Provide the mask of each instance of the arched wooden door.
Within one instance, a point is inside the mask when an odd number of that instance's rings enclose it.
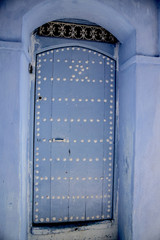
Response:
[[[114,135],[115,101],[115,61],[107,56],[94,50],[77,46],[69,46],[50,50],[37,54],[36,67],[35,113],[34,157],[34,196],[33,219],[33,223],[46,223],[69,222],[112,219],[113,179]]]

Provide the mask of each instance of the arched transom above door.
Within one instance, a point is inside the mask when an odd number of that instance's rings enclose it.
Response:
[[[96,41],[101,42],[105,42],[113,44],[117,43],[117,39],[109,32],[105,29],[95,24],[89,23],[91,24],[82,24],[69,22],[57,21],[51,21],[53,22],[49,22],[43,25],[37,29],[37,33],[39,36],[50,37],[57,37],[73,39],[81,40]]]

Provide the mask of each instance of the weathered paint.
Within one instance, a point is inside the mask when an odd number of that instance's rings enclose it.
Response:
[[[89,226],[76,227],[67,229],[60,229],[56,230],[46,229],[35,229],[31,239],[34,240],[53,240],[51,239],[60,240],[102,240],[100,239],[107,240],[116,240],[117,238],[117,227],[114,223],[112,226],[112,222],[108,223],[102,223]]]
[[[1,181],[0,228],[0,238],[7,240],[27,239],[26,227],[27,229],[26,196],[27,185],[26,181],[24,161],[26,161],[26,166],[28,166],[30,160],[27,148],[28,129],[28,110],[30,103],[30,97],[25,91],[29,89],[29,75],[26,69],[28,65],[29,61],[28,49],[30,45],[29,41],[31,33],[35,28],[46,22],[66,17],[85,19],[101,25],[111,32],[121,41],[119,58],[120,62],[120,75],[118,71],[117,74],[119,85],[119,96],[120,110],[122,111],[119,128],[119,152],[117,154],[120,168],[119,169],[119,239],[153,239],[158,240],[160,235],[159,225],[160,221],[160,216],[157,214],[160,210],[160,206],[158,201],[159,195],[159,185],[160,177],[158,173],[159,165],[159,149],[158,145],[160,138],[158,128],[160,115],[159,110],[159,93],[158,91],[160,70],[158,57],[159,53],[159,35],[158,31],[160,24],[158,18],[158,13],[159,9],[157,6],[158,1],[148,0],[118,0],[114,1],[104,0],[83,1],[78,0],[60,1],[42,0],[28,1],[24,0],[20,1],[16,0],[12,1],[3,0],[0,4],[0,21],[1,25],[0,38],[0,59],[1,81],[1,105],[0,130],[1,162],[0,177]],[[89,235],[85,235],[85,238],[98,239],[97,232],[101,234],[104,231],[90,231]],[[131,105],[130,115],[128,118],[128,111],[123,108],[123,104],[128,110]],[[81,237],[72,234],[69,239],[80,238]],[[43,237],[33,235],[34,239],[46,239]],[[135,54],[141,54],[145,61],[141,59]],[[155,57],[148,60],[147,56]],[[150,104],[145,103],[150,99]],[[125,225],[129,218],[129,224]],[[51,239],[56,237],[52,234]]]

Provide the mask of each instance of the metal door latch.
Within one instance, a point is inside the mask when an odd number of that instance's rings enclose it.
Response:
[[[65,142],[65,139],[63,138],[56,137],[58,138],[52,138],[52,142]]]

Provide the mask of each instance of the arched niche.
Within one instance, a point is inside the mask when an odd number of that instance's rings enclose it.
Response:
[[[108,30],[110,32],[123,44],[134,31],[133,26],[127,21],[120,14],[107,4],[101,2],[97,0],[92,1],[92,3],[78,0],[76,1],[69,0],[67,3],[63,0],[59,1],[49,1],[45,1],[37,5],[24,15],[23,19],[22,34],[22,41],[26,47],[29,43],[30,39],[30,35],[33,30],[47,22],[59,19],[67,18],[84,19],[97,24]]]
[[[129,66],[125,66],[124,62],[135,54],[136,50],[135,34],[136,32],[134,28],[120,13],[116,11],[106,3],[96,0],[86,2],[79,0],[76,1],[70,0],[66,2],[65,0],[57,1],[48,0],[50,1],[45,1],[39,4],[34,7],[24,15],[22,27],[22,40],[25,52],[28,58],[22,57],[21,68],[21,82],[20,93],[21,91],[20,99],[22,103],[24,102],[26,109],[21,103],[21,110],[22,128],[26,129],[28,125],[22,121],[25,119],[28,113],[27,110],[29,107],[31,100],[27,95],[28,101],[24,101],[24,96],[26,96],[26,87],[28,88],[28,92],[30,91],[29,78],[29,74],[26,70],[24,74],[24,69],[27,65],[31,56],[27,54],[31,44],[30,40],[32,32],[38,27],[50,21],[66,18],[83,19],[98,24],[113,34],[120,42],[120,46],[118,55],[119,57],[119,62],[117,74],[117,106],[127,102],[134,104],[135,90],[134,85],[135,75],[135,69],[131,70],[128,70]],[[119,208],[120,208],[118,217],[120,221],[119,227],[119,235],[124,236],[130,239],[131,234],[132,218],[132,188],[131,184],[133,180],[133,165],[132,167],[133,154],[132,149],[128,149],[131,160],[129,164],[130,170],[130,176],[122,177],[123,171],[123,166],[118,166],[117,170],[120,182],[119,203],[120,201]],[[117,165],[123,164],[123,158],[126,153],[125,150],[125,142],[132,140],[132,132],[134,131],[134,123],[132,126],[132,121],[134,121],[134,110],[130,119],[127,119],[126,112],[129,107],[127,104],[126,109],[122,111],[122,116],[120,122],[118,119],[117,133],[118,131],[119,141],[117,145],[116,156],[118,160]],[[132,81],[132,94],[125,93],[125,89],[130,89],[126,80],[130,75],[132,73],[131,83]],[[123,80],[123,88],[118,84]],[[125,128],[122,122],[126,123],[126,129]],[[28,147],[22,144],[22,148]],[[127,128],[131,135],[128,135]],[[23,155],[23,148],[21,152]],[[26,214],[24,209],[24,216]]]

